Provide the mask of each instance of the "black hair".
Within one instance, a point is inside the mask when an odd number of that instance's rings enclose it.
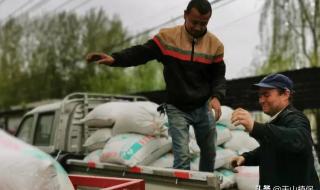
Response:
[[[190,0],[190,1],[185,11],[187,13],[189,13],[190,12],[192,8],[196,8],[202,15],[206,14],[210,12],[211,14],[212,10],[211,5],[207,0]]]
[[[292,102],[293,101],[293,97],[294,91],[293,90],[289,90],[289,95],[290,94],[289,98],[289,102]],[[284,94],[287,90],[288,91],[287,89],[284,89],[276,88],[279,94],[280,95]]]

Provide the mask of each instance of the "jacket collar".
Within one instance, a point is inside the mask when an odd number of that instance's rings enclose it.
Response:
[[[192,42],[194,39],[196,43],[198,41],[207,34],[207,30],[200,36],[199,37],[195,37],[190,34],[186,28],[186,27],[185,23],[182,28],[183,28],[182,31],[183,29],[183,34],[184,32],[190,42]]]
[[[275,122],[280,118],[286,115],[292,111],[290,110],[294,107],[290,104],[289,105],[279,112],[274,116],[270,119],[270,123],[274,123]]]

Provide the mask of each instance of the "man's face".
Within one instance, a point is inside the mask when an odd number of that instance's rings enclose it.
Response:
[[[189,11],[191,12],[186,12],[184,13],[185,25],[187,30],[192,36],[196,38],[202,36],[206,31],[207,25],[211,16],[211,12],[208,13],[203,15],[195,8],[193,8]]]
[[[289,100],[290,92],[288,91],[286,91],[282,94],[281,95],[277,89],[265,88],[260,88],[258,92],[259,94],[259,102],[262,108],[262,111],[267,114],[271,116],[275,115],[289,104]]]

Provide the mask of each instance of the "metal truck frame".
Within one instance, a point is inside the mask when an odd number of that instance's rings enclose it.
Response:
[[[89,127],[79,121],[95,107],[100,104],[113,101],[147,101],[146,97],[138,96],[101,94],[80,92],[68,95],[61,101],[37,107],[29,112],[25,114],[18,128],[16,135],[19,138],[35,146],[56,158],[70,174],[82,174],[100,176],[133,178],[140,179],[144,179],[146,183],[146,189],[159,190],[164,189],[168,190],[197,189],[203,189],[220,190],[219,185],[221,181],[221,177],[217,176],[213,173],[181,170],[142,166],[129,167],[120,165],[105,163],[97,163],[87,162],[82,159],[89,152],[82,146],[85,141],[97,128]]]

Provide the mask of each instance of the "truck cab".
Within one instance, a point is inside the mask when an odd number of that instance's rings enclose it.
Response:
[[[32,110],[25,114],[18,128],[16,135],[18,138],[28,143],[33,145],[50,154],[54,152],[54,141],[56,132],[55,130],[57,126],[58,118],[58,114],[61,102],[52,103],[47,105],[40,106]]]
[[[85,115],[89,112],[96,106],[103,103],[114,101],[146,101],[146,98],[139,96],[132,96],[89,93],[74,93],[66,96],[63,100],[37,107],[25,114],[22,119],[17,131],[16,136],[24,141],[37,147],[45,152],[54,156],[58,156],[65,153],[76,155],[83,155],[86,151],[82,146],[89,135],[97,129],[89,127],[79,121],[85,117]]]

